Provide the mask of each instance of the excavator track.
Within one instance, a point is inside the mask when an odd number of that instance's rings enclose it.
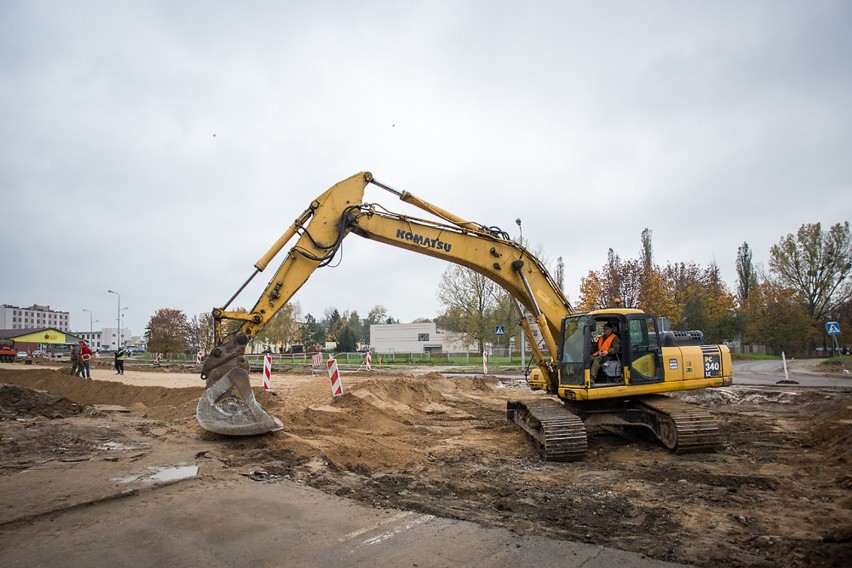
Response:
[[[694,405],[664,395],[646,395],[633,399],[636,404],[656,416],[654,432],[658,439],[668,448],[673,450],[677,453],[699,453],[715,451],[722,442],[717,423],[708,412]]]
[[[520,426],[531,438],[536,445],[543,459],[549,461],[576,461],[584,459],[587,448],[587,436],[583,421],[560,402],[550,399],[541,400],[511,401],[507,402],[507,418]]]

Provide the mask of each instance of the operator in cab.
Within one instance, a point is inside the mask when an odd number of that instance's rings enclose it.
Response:
[[[620,341],[617,335],[613,333],[613,329],[610,323],[606,322],[603,326],[603,333],[592,346],[594,350],[592,354],[591,373],[591,379],[593,384],[603,362],[614,359],[620,348]]]

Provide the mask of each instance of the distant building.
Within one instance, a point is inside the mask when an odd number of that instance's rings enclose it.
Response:
[[[377,353],[432,353],[477,351],[477,347],[473,345],[468,345],[461,341],[459,335],[439,328],[433,321],[425,323],[391,324],[371,324],[370,329],[370,348]]]
[[[117,328],[102,328],[100,341],[103,349],[115,350],[118,349],[119,334]],[[121,331],[121,346],[126,346],[132,339],[132,334],[130,328],[123,328]]]
[[[117,328],[103,328],[99,330],[74,332],[75,336],[86,340],[92,349],[101,351],[106,350],[110,350],[115,351],[118,347],[118,339]],[[140,342],[133,342],[132,334],[130,329],[126,328],[121,330],[121,345],[124,347],[129,347],[131,343],[135,346]]]
[[[101,345],[101,339],[102,335],[101,331],[95,331],[91,332],[87,331],[79,331],[74,333],[72,334],[82,339],[86,340],[91,349],[98,351],[106,348]]]
[[[71,345],[76,345],[81,338],[67,332],[50,327],[44,328],[34,328],[22,329],[0,330],[0,338],[7,339],[13,339],[17,350],[31,353],[37,350],[42,350],[53,354],[66,353]]]
[[[69,312],[51,310],[50,306],[35,305],[25,308],[7,304],[3,304],[0,310],[0,329],[13,330],[17,329],[50,328],[65,332],[69,332]]]

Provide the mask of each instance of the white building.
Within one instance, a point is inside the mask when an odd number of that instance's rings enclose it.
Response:
[[[436,324],[432,322],[425,323],[391,324],[374,324],[370,326],[370,348],[377,353],[421,353],[458,352],[477,351],[477,347],[467,345],[460,340],[458,334],[437,328]]]
[[[118,349],[118,337],[117,328],[102,328],[100,335],[101,335],[100,340],[101,344],[104,349],[114,350]],[[123,328],[121,331],[121,346],[127,345],[132,339],[132,334],[130,328]]]
[[[92,332],[86,331],[74,332],[73,334],[78,337],[86,340],[90,347],[95,351],[108,350],[113,351],[117,349],[118,334],[116,328],[103,328]],[[126,328],[121,330],[121,345],[125,346],[132,342],[131,329]]]
[[[0,328],[9,330],[18,329],[53,328],[65,332],[69,332],[69,312],[51,310],[49,306],[34,305],[26,308],[22,308],[4,303],[0,309]]]

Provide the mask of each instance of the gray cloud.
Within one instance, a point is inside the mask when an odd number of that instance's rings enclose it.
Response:
[[[576,299],[580,277],[604,264],[609,247],[625,258],[638,256],[641,230],[652,228],[657,262],[717,262],[732,289],[737,246],[748,241],[758,263],[767,261],[769,247],[802,224],[819,221],[828,225],[850,219],[851,82],[849,24],[852,8],[845,2],[637,3],[382,2],[251,3],[250,7],[224,2],[41,2],[0,3],[0,188],[17,206],[0,224],[0,238],[14,247],[0,280],[0,301],[19,305],[44,304],[71,312],[73,328],[86,328],[89,308],[104,326],[115,321],[116,298],[105,290],[120,290],[133,333],[140,333],[156,308],[175,307],[196,315],[226,301],[250,273],[254,262],[319,192],[357,171],[370,170],[383,182],[412,192],[463,217],[516,232],[515,217],[523,218],[525,238],[550,261],[564,257],[569,296]],[[403,320],[437,315],[436,289],[445,264],[351,237],[339,268],[320,270],[296,296],[304,311],[320,316],[328,306],[365,312],[378,303]],[[237,303],[250,307],[272,273],[269,268]],[[371,187],[366,198],[407,212],[393,197]]]

